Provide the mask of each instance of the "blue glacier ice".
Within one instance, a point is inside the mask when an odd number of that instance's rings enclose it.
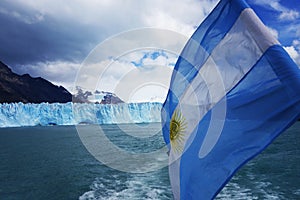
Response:
[[[129,123],[141,123],[160,122],[161,118],[160,115],[162,104],[160,103],[146,103],[112,104],[89,104],[71,103],[64,103],[66,104],[58,103],[52,103],[54,104],[45,103],[37,104],[9,103],[0,104],[0,127],[36,126],[37,125],[45,126],[50,125],[66,125],[89,124],[106,124]]]

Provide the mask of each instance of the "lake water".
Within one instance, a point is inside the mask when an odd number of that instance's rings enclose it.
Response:
[[[167,167],[146,173],[131,173],[121,172],[103,165],[90,154],[82,143],[74,126],[50,126],[48,127],[34,127],[4,128],[0,129],[0,199],[123,199],[172,199],[171,191]],[[238,172],[218,196],[217,199],[300,199],[300,123],[297,122],[277,139],[261,154],[251,161]],[[107,125],[101,126],[108,138],[119,147],[132,151],[141,152],[151,151],[160,148],[164,145],[160,132],[148,138],[137,138],[124,134],[124,130],[137,134],[160,130],[160,124],[135,125],[129,124],[122,128],[117,125]],[[98,126],[87,125],[83,128],[92,132]]]

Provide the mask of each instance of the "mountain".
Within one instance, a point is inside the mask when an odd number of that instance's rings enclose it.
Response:
[[[56,102],[61,103],[72,102],[72,96],[65,88],[61,86],[57,86],[46,80],[40,77],[34,78],[27,74],[21,75],[16,74],[12,72],[10,68],[0,61],[0,103],[22,102],[25,103],[36,103],[47,102],[52,103]]]
[[[123,103],[125,102],[121,100],[116,94],[108,92],[100,91],[100,92],[96,90],[95,92],[95,96],[99,98],[97,99],[101,99],[101,104],[116,104]]]
[[[100,91],[96,90],[95,92],[88,91],[81,88],[82,87],[77,86],[76,89],[76,93],[73,97],[73,102],[95,103],[106,104],[115,104],[124,103],[116,94],[109,92]]]

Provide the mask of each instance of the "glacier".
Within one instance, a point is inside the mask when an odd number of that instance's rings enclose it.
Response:
[[[133,123],[142,123],[161,122],[161,113],[162,103],[142,103],[102,104],[80,103],[74,103],[70,102],[68,103],[48,103],[32,104],[30,103],[26,104],[20,103],[6,103],[0,104],[0,127],[10,127],[31,126],[64,125],[93,124],[110,124]]]

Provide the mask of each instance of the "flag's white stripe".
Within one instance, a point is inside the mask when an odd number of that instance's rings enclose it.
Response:
[[[177,108],[180,109],[188,124],[184,146],[187,147],[192,141],[194,137],[190,135],[197,126],[199,122],[207,112],[235,86],[259,59],[268,48],[273,45],[278,44],[278,41],[271,36],[267,29],[254,13],[252,9],[246,8],[241,14],[233,26],[220,43],[216,47],[200,70],[198,74],[193,80],[181,97]],[[205,157],[211,150],[216,143],[220,135],[216,133],[215,126],[210,126],[199,153],[200,158]],[[170,177],[172,179],[171,183],[179,183],[177,184],[172,184],[173,191],[180,191],[179,185],[180,155],[171,150],[169,162],[172,166],[172,170],[177,170],[177,173],[171,174]],[[222,125],[218,124],[217,127],[222,128]],[[187,58],[188,61],[193,58]],[[173,162],[178,159],[178,162]]]
[[[247,31],[251,34],[252,38],[256,43],[259,47],[263,53],[271,46],[276,45],[274,44],[279,44],[279,41],[273,36],[272,35],[269,30],[262,22],[254,12],[252,9],[248,8],[243,11],[243,12],[240,17],[241,17],[241,21],[243,21],[247,26]]]

